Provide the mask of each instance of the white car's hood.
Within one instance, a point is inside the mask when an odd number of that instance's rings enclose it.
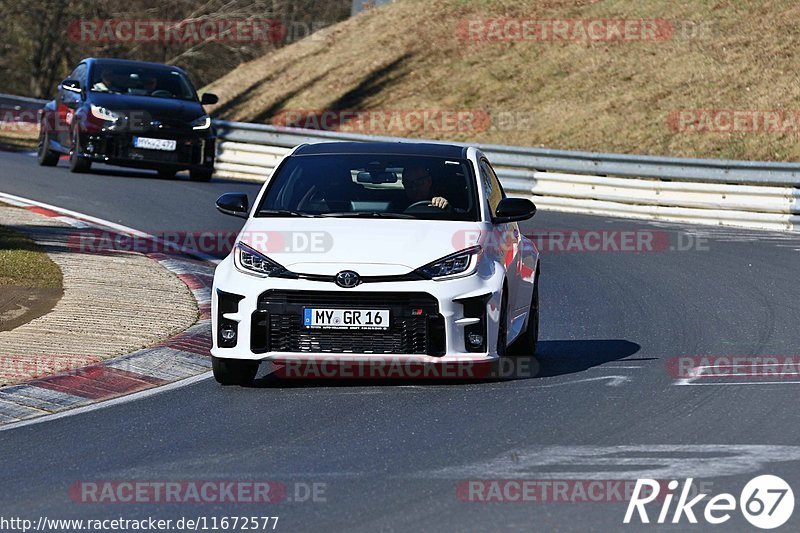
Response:
[[[393,275],[404,274],[447,255],[476,244],[481,236],[482,223],[424,220],[348,218],[257,218],[248,220],[238,239],[290,270],[299,273],[332,275],[350,268],[362,275]]]

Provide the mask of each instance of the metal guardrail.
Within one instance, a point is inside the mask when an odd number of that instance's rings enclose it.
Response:
[[[482,144],[477,144],[491,159],[494,164],[520,168],[567,172],[583,174],[641,177],[694,181],[698,179],[709,182],[726,183],[760,183],[772,185],[800,186],[800,163],[784,163],[749,161],[683,158],[613,154]],[[344,140],[348,141],[435,142],[415,139],[299,129],[238,122],[215,121],[219,137],[226,141],[290,148],[303,143]],[[475,144],[447,143],[466,146]]]
[[[0,94],[0,109],[13,110],[26,110],[30,109],[33,110],[42,108],[48,101],[48,100],[37,99],[13,95],[4,94]]]
[[[494,165],[508,192],[530,196],[539,206],[559,210],[642,218],[672,220],[782,230],[800,230],[800,164],[767,162],[640,156],[478,144]],[[420,142],[414,139],[299,129],[237,122],[215,121],[218,137],[217,176],[264,181],[282,156],[298,144],[331,141],[359,141]]]

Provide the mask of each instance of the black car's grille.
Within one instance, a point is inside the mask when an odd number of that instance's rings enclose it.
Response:
[[[176,149],[172,151],[165,151],[133,148],[133,137],[128,135],[100,137],[97,141],[100,147],[99,153],[107,154],[110,158],[140,162],[172,163],[186,165],[199,164],[203,162],[205,143],[204,139],[181,139],[174,136],[160,135],[156,138],[172,139],[177,141]]]
[[[131,148],[127,150],[127,159],[146,161],[171,162],[189,162],[189,158],[177,151],[166,151],[146,150]]]
[[[445,352],[444,320],[438,312],[438,303],[432,295],[422,293],[315,292],[270,290],[259,297],[258,310],[253,315],[251,342],[251,349],[258,354],[268,351],[314,353],[352,353],[441,355]],[[390,309],[390,327],[385,330],[346,330],[307,328],[302,325],[303,308],[316,307],[357,309]]]

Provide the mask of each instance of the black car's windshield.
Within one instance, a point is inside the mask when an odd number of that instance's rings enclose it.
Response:
[[[261,217],[276,216],[288,212],[309,216],[452,220],[477,221],[479,217],[476,187],[468,160],[434,157],[363,154],[300,155],[288,158],[272,178],[256,215]]]
[[[98,64],[93,66],[91,74],[90,91],[186,100],[196,100],[196,94],[191,84],[184,74],[179,71],[168,68],[111,64]]]

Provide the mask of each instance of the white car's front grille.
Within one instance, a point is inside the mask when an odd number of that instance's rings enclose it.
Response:
[[[338,353],[412,354],[440,355],[445,352],[444,319],[438,312],[438,303],[433,296],[423,293],[388,293],[277,291],[273,290],[262,293],[251,327],[251,348],[253,352]],[[378,308],[390,310],[390,327],[384,330],[345,330],[305,328],[302,323],[303,308],[316,307],[357,309],[373,309]]]

